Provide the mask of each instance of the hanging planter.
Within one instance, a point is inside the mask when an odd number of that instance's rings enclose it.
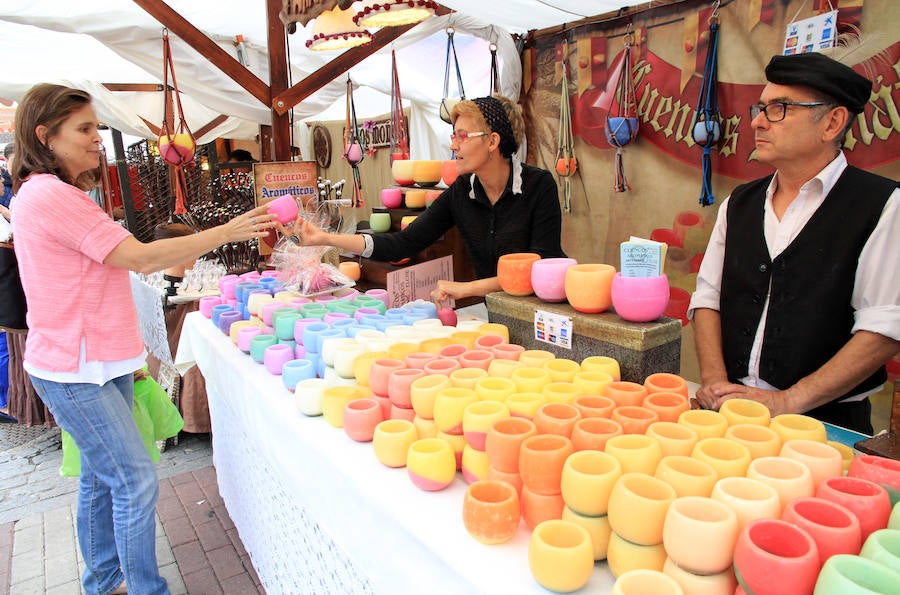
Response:
[[[344,150],[343,156],[351,166],[353,178],[353,190],[351,202],[353,208],[365,206],[363,197],[361,179],[358,165],[364,160],[366,151],[365,143],[360,135],[355,109],[352,80],[348,76],[347,83],[347,93]]]
[[[192,162],[196,149],[196,141],[186,122],[180,99],[180,94],[177,84],[169,39],[168,30],[163,28],[164,116],[157,143],[159,153],[164,161],[174,167],[175,204],[173,214],[178,215],[188,213],[185,205],[187,193],[186,181],[183,168],[185,164]],[[178,124],[175,124],[176,114],[172,111],[177,107]],[[171,71],[172,87],[168,83],[168,78]]]
[[[574,149],[574,139],[570,107],[568,69],[568,42],[564,40],[562,50],[562,71],[560,105],[560,119],[558,135],[558,146],[556,168],[557,174],[562,178],[564,199],[564,212],[571,212],[571,190],[570,177],[576,172],[577,164]]]
[[[637,115],[636,100],[632,68],[631,51],[634,41],[630,23],[624,37],[624,46],[621,58],[621,66],[616,87],[616,95],[618,107],[616,114],[607,116],[605,134],[610,145],[616,147],[615,168],[616,173],[614,187],[615,192],[624,192],[631,189],[625,176],[623,158],[624,147],[630,144],[637,138],[639,126]]]
[[[711,152],[721,138],[720,117],[717,96],[717,51],[719,27],[718,16],[718,5],[709,17],[709,41],[696,113],[692,130],[692,137],[695,143],[703,149],[701,160],[703,176],[701,192],[699,203],[704,206],[711,206],[714,202],[714,196],[712,188],[712,177]]]
[[[451,116],[453,106],[461,100],[465,99],[465,93],[454,42],[454,37],[455,31],[453,27],[447,27],[446,32],[448,37],[447,44],[445,62],[445,73],[443,87],[443,92],[439,114],[442,120],[452,125]],[[458,99],[453,99],[449,98],[449,86],[451,66],[451,58],[456,75],[458,92]]]
[[[395,52],[392,49],[392,63],[391,106],[391,129],[390,136],[391,158],[391,164],[396,160],[408,160],[410,156],[409,142],[406,118],[403,111],[402,102]]]

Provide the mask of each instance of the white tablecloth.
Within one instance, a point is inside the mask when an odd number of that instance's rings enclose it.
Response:
[[[475,593],[508,594],[549,593],[535,582],[528,568],[527,552],[530,533],[523,523],[513,541],[488,547],[470,537],[463,526],[461,510],[466,484],[459,474],[453,485],[440,492],[423,492],[410,483],[405,469],[386,468],[376,460],[370,443],[357,443],[319,417],[307,417],[297,412],[292,394],[283,387],[280,379],[242,353],[199,312],[187,315],[175,363],[183,369],[195,361],[206,376],[213,430],[213,453],[221,495],[265,589],[270,593],[448,593],[453,595]],[[599,563],[583,592],[608,593],[614,581],[604,561]]]

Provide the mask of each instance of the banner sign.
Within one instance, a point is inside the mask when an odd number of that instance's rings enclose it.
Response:
[[[256,206],[263,205],[280,196],[287,194],[291,194],[305,205],[317,197],[317,162],[311,161],[289,162],[278,162],[254,163],[253,170]],[[259,242],[260,255],[267,255],[271,253],[278,235],[273,232]]]

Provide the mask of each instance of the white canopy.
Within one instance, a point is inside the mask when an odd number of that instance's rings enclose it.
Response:
[[[0,53],[4,58],[0,73],[0,97],[17,100],[37,82],[58,82],[90,91],[101,119],[125,133],[145,137],[154,136],[140,118],[162,123],[162,94],[108,91],[102,83],[162,83],[162,25],[134,2],[101,0],[3,0],[0,10]],[[498,46],[501,93],[518,98],[522,74],[519,55],[510,35],[569,22],[636,4],[641,0],[504,0],[498,3],[481,0],[445,0],[440,3],[456,12],[447,16],[430,18],[348,71],[358,91],[353,94],[359,119],[389,112],[390,51],[396,49],[401,92],[411,117],[412,145],[424,156],[441,153],[447,128],[436,116],[443,91],[447,27],[452,25],[467,97],[489,94],[490,58],[488,43],[493,40]],[[269,109],[174,34],[170,34],[175,70],[189,126],[195,131],[223,113],[229,118],[198,140],[206,143],[217,137],[252,139],[258,132],[258,125],[272,123]],[[236,36],[243,36],[246,67],[268,85],[267,30],[265,0],[168,0],[167,4],[231,55],[237,57]],[[346,74],[337,78],[294,108],[294,121],[343,119],[345,110]],[[338,52],[314,52],[304,46],[312,31],[312,22],[288,37],[291,84],[296,84],[334,58]],[[305,146],[306,126],[295,126],[296,144]],[[456,83],[451,83],[451,96],[456,94]]]

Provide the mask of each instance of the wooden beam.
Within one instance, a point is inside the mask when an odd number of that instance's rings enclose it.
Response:
[[[161,132],[161,127],[149,121],[143,117],[139,116],[140,118],[151,131],[154,135],[159,136]]]
[[[334,80],[354,66],[382,48],[386,46],[411,29],[419,23],[400,26],[384,27],[374,34],[372,42],[348,50],[282,93],[273,93],[271,106],[275,113],[283,114],[330,82]],[[449,14],[452,10],[440,5],[434,13],[438,16]]]
[[[203,126],[193,132],[194,138],[199,138],[203,136],[227,120],[228,116],[220,114],[209,122]]]
[[[162,92],[164,88],[162,84],[155,84],[149,83],[145,84],[129,83],[103,83],[103,86],[108,90],[114,92]]]
[[[133,0],[134,2],[212,63],[244,89],[266,106],[271,105],[271,93],[267,85],[209,38],[161,0]]]
[[[284,92],[287,88],[289,80],[289,67],[287,55],[287,33],[279,15],[282,5],[282,0],[268,0],[266,4],[267,10],[267,34],[271,97]],[[272,137],[275,160],[288,162],[291,158],[291,137],[290,120],[287,113],[272,111]]]

